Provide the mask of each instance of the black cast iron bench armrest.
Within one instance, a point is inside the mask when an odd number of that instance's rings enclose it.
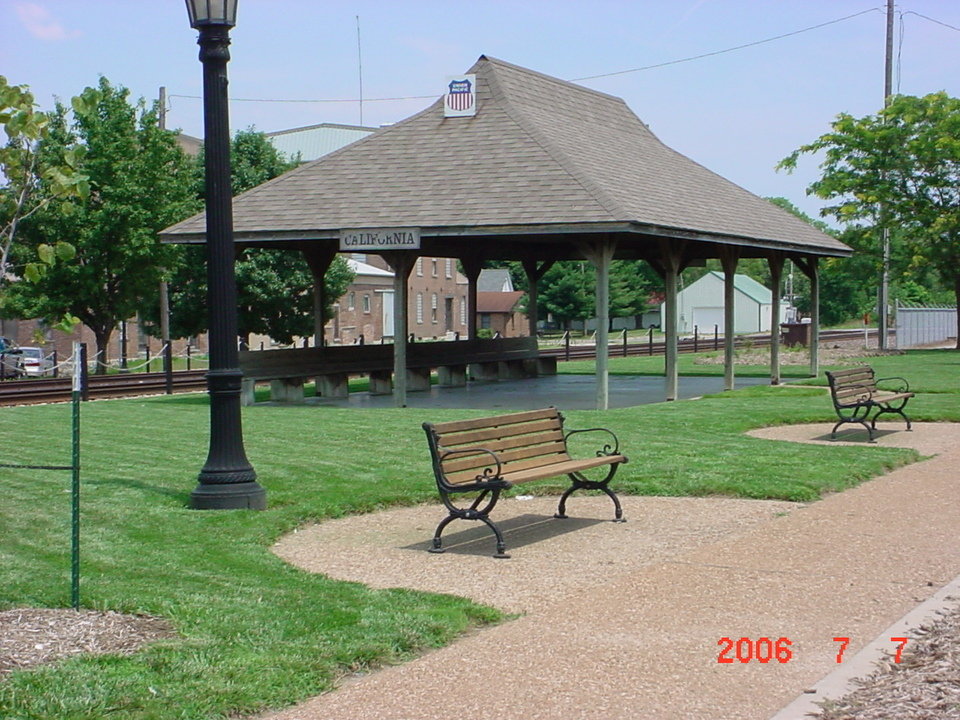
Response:
[[[857,384],[844,384],[842,390],[856,390],[859,394],[850,396],[840,399],[837,398],[835,392],[833,393],[835,406],[844,407],[853,407],[866,404],[872,404],[872,398],[876,390],[873,386]]]
[[[498,454],[490,449],[479,447],[447,450],[440,454],[439,459],[441,473],[444,461],[454,456],[467,456],[485,453],[492,457],[493,461],[496,465],[496,473],[492,472],[492,467],[486,467],[481,474],[476,476],[474,483],[468,483],[474,487],[482,487],[486,485],[493,487],[507,488],[511,485],[501,477],[502,471],[502,464]],[[444,473],[443,478],[447,485],[455,486],[455,484],[448,482]]]
[[[905,378],[897,376],[891,376],[893,377],[879,378],[875,381],[878,386],[880,382],[894,381],[898,381],[901,383],[896,389],[890,390],[887,392],[905,393],[910,392],[909,383]]]
[[[564,443],[566,443],[570,437],[576,434],[595,432],[602,432],[608,434],[613,440],[613,448],[608,444],[604,445],[602,450],[596,450],[596,456],[606,456],[619,454],[619,442],[617,437],[611,430],[604,428],[590,428],[588,429],[581,429],[569,431],[564,435]]]

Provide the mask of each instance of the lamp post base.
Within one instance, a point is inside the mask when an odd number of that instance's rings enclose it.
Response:
[[[265,489],[255,481],[236,483],[230,483],[200,484],[190,495],[190,509],[240,509],[265,510],[267,505]]]

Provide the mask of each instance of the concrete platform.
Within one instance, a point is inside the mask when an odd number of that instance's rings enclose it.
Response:
[[[461,536],[457,551],[435,556],[422,549],[442,511],[439,507],[409,508],[305,528],[283,539],[276,549],[281,556],[311,570],[382,587],[399,586],[462,594],[524,615],[518,619],[479,632],[408,663],[346,680],[340,689],[268,717],[272,720],[367,719],[387,720],[588,719],[767,720],[837,669],[838,637],[849,637],[848,659],[867,646],[894,648],[882,634],[903,616],[953,582],[960,573],[960,547],[955,540],[960,523],[960,425],[916,423],[914,433],[884,429],[877,444],[912,447],[931,458],[809,505],[721,499],[627,498],[627,525],[609,524],[605,498],[572,499],[567,511],[579,522],[570,532],[549,517],[549,499],[514,500],[506,507],[512,560],[491,559],[489,538]],[[763,661],[719,663],[724,637],[756,647],[760,638],[787,639],[788,659]],[[775,441],[824,442],[829,425],[776,427],[755,433]]]
[[[596,405],[596,388],[594,375],[556,375],[529,379],[482,382],[468,382],[465,387],[433,387],[428,391],[407,393],[407,406],[419,408],[446,408],[505,409],[526,410],[552,405],[565,409],[594,409]],[[620,376],[610,375],[609,380],[609,406],[613,409],[666,401],[665,378],[653,376]],[[350,394],[349,398],[307,398],[307,402],[336,407],[366,407],[370,408],[393,407],[393,396],[360,392]],[[724,391],[724,377],[680,377],[678,392],[680,400]],[[736,388],[769,383],[769,378],[737,378]]]

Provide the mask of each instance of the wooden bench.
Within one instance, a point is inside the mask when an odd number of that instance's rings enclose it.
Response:
[[[431,552],[443,553],[441,535],[447,525],[455,519],[478,520],[490,527],[497,539],[495,558],[507,558],[503,534],[489,517],[502,491],[523,483],[567,475],[572,484],[561,496],[555,518],[566,518],[565,509],[567,498],[578,489],[601,490],[612,499],[615,507],[615,522],[624,522],[621,504],[608,485],[620,465],[628,461],[619,451],[618,439],[610,430],[601,428],[567,431],[563,428],[564,418],[555,407],[544,409],[462,421],[422,424],[428,440],[435,477],[441,498],[450,513],[436,528]],[[572,435],[597,431],[605,435],[605,444],[589,459],[572,459],[568,453],[567,442]],[[590,480],[581,472],[607,465],[607,475],[601,480]],[[467,507],[457,507],[453,496],[470,492]]]
[[[826,373],[834,406],[839,418],[831,433],[831,439],[835,439],[837,430],[842,425],[848,423],[859,423],[867,429],[870,442],[875,442],[874,433],[878,417],[883,414],[899,414],[906,422],[908,431],[911,430],[911,421],[903,411],[907,401],[915,395],[910,391],[908,382],[902,377],[875,378],[874,370],[868,366],[858,366],[853,368]],[[897,382],[896,388],[884,389],[877,386],[882,382]]]

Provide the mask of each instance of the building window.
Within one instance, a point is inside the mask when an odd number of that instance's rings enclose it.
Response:
[[[460,300],[460,323],[463,327],[467,325],[467,299],[464,295]]]
[[[418,256],[416,263],[416,276],[423,276],[423,258]]]
[[[416,310],[416,324],[423,324],[423,293],[417,293]]]
[[[432,262],[432,266],[431,270],[432,274],[432,277],[437,277],[438,275],[438,262],[436,258],[433,258],[431,262]]]
[[[355,310],[355,292],[351,292],[348,294],[348,298],[347,309],[350,310]]]
[[[431,301],[431,322],[435,324],[438,322],[438,297],[437,293],[433,293]]]
[[[453,262],[451,258],[447,258],[445,265],[445,275],[447,279],[452,279],[452,262]]]
[[[363,312],[369,314],[371,311],[371,300],[369,294],[364,294],[362,297],[362,308]]]
[[[480,328],[485,329],[491,329],[491,313],[480,313]]]

